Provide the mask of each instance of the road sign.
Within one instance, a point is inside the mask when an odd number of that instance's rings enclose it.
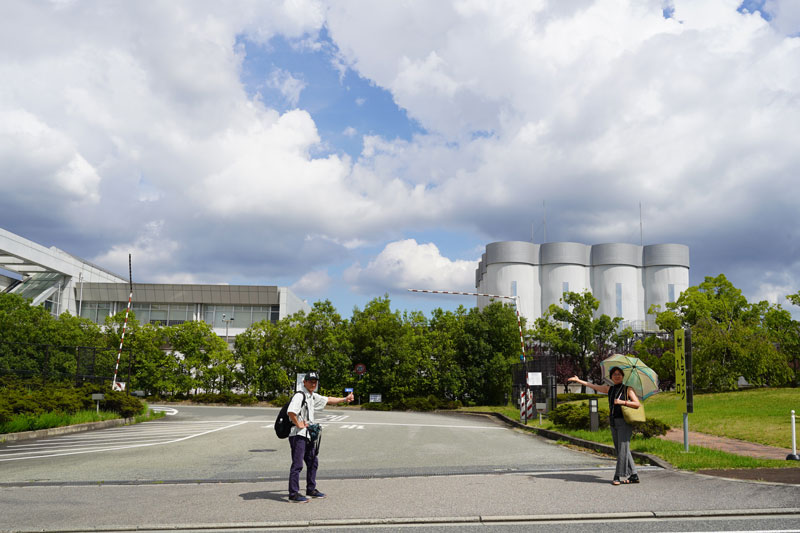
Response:
[[[381,403],[382,401],[382,395],[379,393],[371,393],[369,397],[369,402],[372,403]]]
[[[680,411],[684,413],[693,413],[693,401],[691,387],[691,380],[686,378],[690,375],[691,370],[686,363],[691,364],[691,359],[687,357],[687,348],[686,335],[684,330],[681,329],[674,332],[675,344],[675,370],[676,380],[675,385],[676,389],[676,393],[681,401],[679,404]]]
[[[366,371],[366,366],[360,363],[355,366],[355,372],[359,375],[363,375]]]

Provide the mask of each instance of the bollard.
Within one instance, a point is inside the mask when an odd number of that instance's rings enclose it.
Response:
[[[797,451],[796,444],[795,413],[794,409],[791,412],[791,420],[792,442],[792,454],[787,455],[786,460],[800,460],[800,456],[798,456]]]
[[[594,432],[598,431],[599,427],[598,398],[590,398],[589,401],[590,423],[590,431]]]

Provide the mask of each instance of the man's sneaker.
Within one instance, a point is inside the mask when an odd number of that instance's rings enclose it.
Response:
[[[294,494],[289,496],[289,501],[293,503],[307,503],[309,502],[308,498],[307,498],[299,493]]]
[[[325,498],[326,496],[325,494],[316,489],[311,490],[313,491],[307,491],[306,494],[308,497],[315,498]]]

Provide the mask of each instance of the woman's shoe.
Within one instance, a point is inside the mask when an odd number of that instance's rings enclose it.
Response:
[[[621,484],[620,478],[617,476],[615,476],[612,481],[612,485],[616,486]]]

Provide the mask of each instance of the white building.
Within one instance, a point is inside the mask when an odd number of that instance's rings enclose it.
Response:
[[[130,292],[129,280],[82,259],[54,247],[48,248],[0,228],[0,292],[15,293],[32,300],[33,305],[42,305],[56,316],[64,312],[85,317],[103,325],[105,318],[126,309]],[[171,325],[193,320],[207,322],[219,336],[231,339],[254,323],[263,320],[276,321],[301,310],[310,312],[310,306],[285,287],[265,286],[133,283],[132,309],[140,323],[156,323]]]
[[[655,329],[652,315],[646,315],[652,305],[664,307],[665,303],[674,301],[689,285],[689,248],[679,244],[659,244],[643,246],[621,243],[589,245],[567,242],[537,244],[520,241],[505,241],[488,244],[476,271],[476,287],[480,293],[507,296],[518,296],[519,310],[529,323],[543,315],[551,304],[563,305],[559,301],[565,292],[581,292],[588,290],[601,302],[596,315],[605,314],[611,317],[622,317],[625,325],[638,331]],[[479,296],[477,304],[481,309],[492,302],[489,297]]]

